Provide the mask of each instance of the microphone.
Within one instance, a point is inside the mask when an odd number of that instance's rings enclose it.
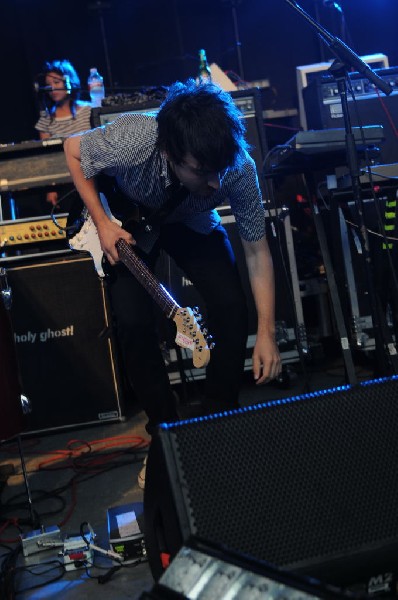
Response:
[[[36,81],[34,84],[34,89],[36,92],[43,91],[47,92],[48,91],[52,91],[53,89],[53,87],[51,86],[40,86]]]
[[[50,86],[39,86],[39,84],[35,83],[34,86],[34,90],[37,92],[42,92],[61,91],[65,91],[69,93],[71,93],[71,88],[69,87],[57,88]],[[82,89],[80,88],[73,88],[78,91]]]
[[[65,91],[69,94],[71,93],[72,89],[69,76],[65,75],[64,80],[63,78],[64,83],[64,87],[60,88],[51,86],[52,85],[43,86],[39,86],[41,85],[37,82],[34,83],[34,90],[37,92],[42,92],[61,91]],[[76,90],[80,90],[80,88],[75,88]]]

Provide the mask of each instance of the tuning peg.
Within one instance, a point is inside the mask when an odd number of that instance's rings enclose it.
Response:
[[[211,350],[214,349],[215,345],[215,342],[213,340],[213,336],[211,335],[207,335],[206,337],[206,341],[209,349]]]
[[[198,320],[202,319],[202,316],[200,312],[199,307],[194,307],[192,310],[194,316],[196,320]]]

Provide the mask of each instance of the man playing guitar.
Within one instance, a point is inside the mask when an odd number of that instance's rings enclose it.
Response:
[[[138,280],[131,275],[119,259],[117,244],[120,239],[126,240],[152,270],[161,249],[165,250],[185,273],[206,302],[208,328],[216,341],[206,373],[205,408],[208,413],[237,407],[245,356],[248,319],[246,301],[230,242],[215,208],[228,199],[242,241],[258,317],[257,337],[253,353],[253,375],[257,385],[268,381],[280,374],[281,362],[275,339],[273,265],[265,233],[265,215],[254,162],[248,153],[243,120],[230,95],[211,83],[197,84],[191,79],[184,84],[179,82],[172,85],[157,115],[149,113],[123,114],[107,125],[67,139],[65,149],[68,165],[76,187],[96,227],[103,253],[110,266],[109,290],[127,375],[138,400],[148,416],[147,432],[152,435],[159,423],[179,419],[158,340],[150,296]],[[140,248],[139,239],[109,217],[100,200],[96,177],[102,173],[112,176],[125,196],[154,216],[156,236],[149,248]],[[171,198],[172,207],[163,218],[157,218]]]

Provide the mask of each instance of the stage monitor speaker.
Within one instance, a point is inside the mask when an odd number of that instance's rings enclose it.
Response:
[[[19,261],[8,266],[7,275],[13,298],[11,312],[15,342],[21,375],[23,392],[31,401],[32,411],[25,425],[28,430],[33,431],[118,420],[122,418],[121,397],[114,346],[112,339],[104,286],[97,276],[91,258],[77,256],[43,260],[38,256],[35,262]]]
[[[350,95],[348,95],[348,103],[352,126],[383,125],[385,140],[381,145],[381,161],[386,164],[398,162],[398,138],[396,134],[396,129],[398,125],[398,67],[392,67],[388,69],[375,70],[384,80],[393,83],[393,93],[389,96],[379,95],[364,76],[358,73],[351,73],[350,78],[357,100],[354,104]],[[337,84],[330,76],[312,81],[303,91],[303,96],[308,129],[319,129],[344,128],[341,102],[337,93]]]
[[[160,426],[158,435],[153,439],[148,457],[144,503],[146,545],[151,569],[155,579],[162,574],[165,554],[174,557],[183,543],[193,535],[300,574],[313,576],[328,583],[345,586],[362,585],[363,579],[397,571],[398,531],[397,507],[398,481],[394,466],[398,456],[398,379],[394,378],[371,381],[257,405],[216,415]]]

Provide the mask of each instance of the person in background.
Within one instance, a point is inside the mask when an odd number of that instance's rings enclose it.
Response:
[[[208,327],[215,341],[206,374],[205,413],[239,407],[238,399],[244,367],[247,336],[247,304],[231,244],[215,208],[226,201],[230,204],[242,242],[258,316],[257,338],[253,353],[253,376],[258,385],[279,376],[281,361],[275,338],[274,281],[272,260],[265,234],[265,215],[254,162],[248,153],[243,120],[230,95],[211,83],[196,85],[193,80],[173,84],[157,115],[152,113],[124,114],[105,126],[68,138],[64,146],[68,165],[76,187],[94,222],[109,271],[108,287],[124,358],[124,366],[134,391],[148,417],[147,432],[153,436],[159,423],[179,419],[158,339],[151,298],[138,281],[119,260],[116,244],[120,238],[131,244],[152,270],[161,249],[165,250],[185,273],[206,302]],[[153,212],[159,211],[173,194],[179,194],[179,201],[161,222],[157,241],[148,252],[140,247],[138,238],[109,218],[105,212],[98,193],[98,176],[104,173],[112,176],[131,204]],[[145,464],[139,476],[140,488],[145,485]]]
[[[85,131],[91,128],[90,120],[91,108],[91,103],[79,100],[81,87],[80,80],[75,69],[69,61],[65,60],[55,60],[46,63],[40,77],[39,87],[40,115],[35,127],[39,133],[40,139],[55,138],[65,138],[70,135]],[[46,194],[46,201],[55,206],[58,201],[58,192],[51,191]]]

